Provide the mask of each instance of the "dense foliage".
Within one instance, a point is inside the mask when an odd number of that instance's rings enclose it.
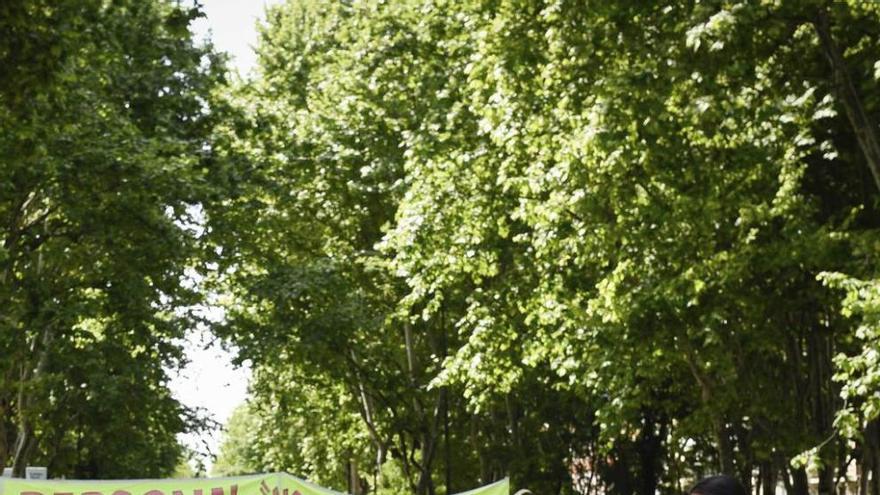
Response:
[[[260,67],[254,79],[226,84],[219,56],[193,42],[188,26],[199,10],[164,0],[14,0],[0,3],[0,446],[0,465],[47,464],[56,477],[145,477],[183,471],[177,433],[198,428],[205,421],[170,395],[167,374],[184,363],[179,343],[187,328],[208,324],[254,368],[250,400],[233,415],[215,470],[222,475],[283,469],[353,493],[451,493],[507,476],[536,493],[680,493],[695,477],[716,472],[736,474],[756,493],[806,494],[812,479],[821,494],[853,482],[861,494],[880,495],[880,63],[880,7],[868,2],[787,1],[583,2],[564,0],[292,0],[268,9],[258,48]],[[225,312],[220,322],[201,321],[199,307],[210,303]]]
[[[26,465],[45,465],[57,477],[145,477],[171,474],[183,453],[175,435],[199,426],[204,420],[173,398],[167,387],[169,372],[184,362],[179,341],[196,320],[189,309],[201,299],[185,270],[204,262],[192,211],[214,193],[207,152],[213,125],[208,100],[222,79],[222,63],[206,48],[193,45],[188,25],[199,12],[165,1],[11,0],[0,3],[0,281],[0,463],[21,472]]]
[[[880,111],[875,75],[880,28],[877,6],[862,2],[622,2],[405,0],[339,2],[311,0],[270,8],[258,49],[261,65],[256,80],[236,90],[243,114],[222,135],[224,155],[245,179],[236,196],[209,209],[214,239],[225,255],[214,289],[226,295],[227,323],[220,329],[256,367],[246,437],[231,431],[228,445],[249,444],[226,472],[284,468],[354,491],[453,491],[508,475],[538,493],[585,492],[635,493],[676,492],[697,475],[720,471],[738,475],[757,491],[784,484],[791,493],[806,494],[809,472],[828,493],[857,462],[863,487],[880,473],[876,288],[880,189],[876,122]]]

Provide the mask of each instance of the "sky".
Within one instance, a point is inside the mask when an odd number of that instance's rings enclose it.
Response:
[[[252,48],[256,43],[257,37],[256,24],[257,20],[263,18],[264,12],[267,5],[278,3],[278,0],[199,0],[207,17],[198,20],[193,27],[197,40],[209,35],[217,49],[228,53],[233,56],[232,65],[239,70],[240,75],[247,75],[256,64],[256,56]]]
[[[205,329],[193,329],[188,336],[184,347],[189,363],[179,375],[172,377],[171,388],[176,397],[186,405],[205,409],[216,422],[225,423],[234,409],[246,399],[248,381],[251,373],[248,366],[236,368],[232,365],[233,353],[222,348]],[[198,20],[193,27],[197,40],[210,38],[218,50],[231,54],[231,66],[243,76],[251,72],[256,63],[256,57],[252,47],[256,44],[257,36],[255,24],[263,15],[265,6],[278,0],[201,0],[206,17]],[[221,437],[220,432],[216,430],[207,435],[200,437],[190,435],[180,437],[185,444],[198,451],[204,451],[206,446],[216,455]],[[209,473],[212,464],[209,458],[205,460]],[[217,313],[210,317],[221,318]]]

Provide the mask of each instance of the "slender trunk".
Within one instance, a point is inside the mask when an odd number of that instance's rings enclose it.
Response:
[[[870,470],[868,463],[869,455],[867,446],[864,445],[861,458],[857,468],[858,484],[858,495],[867,495],[867,489],[868,473]]]
[[[834,87],[843,102],[845,112],[874,179],[875,184],[880,192],[880,138],[878,138],[876,127],[869,117],[864,107],[856,87],[851,78],[844,58],[831,33],[831,21],[827,12],[821,11],[814,24],[820,40],[823,50],[832,70]]]
[[[763,495],[774,495],[776,484],[776,473],[772,461],[763,461],[760,468],[761,476],[761,481],[760,485],[762,488]]]
[[[437,454],[438,446],[440,425],[443,414],[443,409],[448,400],[448,389],[444,387],[439,390],[430,420],[423,430],[422,451],[422,475],[423,481],[419,482],[424,485],[427,495],[434,495],[436,488],[432,475],[433,471],[433,464]]]
[[[829,438],[833,433],[833,402],[831,380],[831,347],[830,336],[822,326],[817,326],[811,334],[809,347],[811,356],[811,386],[814,396],[814,408],[813,413],[815,431],[821,439]],[[817,474],[819,495],[831,495],[834,491],[834,483],[837,452],[837,442],[825,442],[824,446],[820,449],[819,454],[823,462]]]
[[[407,366],[413,397],[413,408],[422,423],[420,447],[422,454],[420,463],[412,462],[419,470],[419,478],[416,491],[420,495],[434,495],[435,489],[432,476],[432,469],[436,448],[437,432],[441,415],[442,403],[446,396],[445,389],[441,389],[437,398],[437,403],[433,411],[433,416],[429,417],[428,412],[421,402],[418,396],[420,389],[417,378],[418,372],[415,354],[415,345],[411,326],[407,321],[404,325],[404,338]]]
[[[872,495],[880,495],[880,425],[877,425],[877,420],[874,420],[875,425],[870,435],[870,440],[873,445],[870,458],[871,470],[871,475],[870,486]]]
[[[421,470],[418,486],[418,493],[421,495],[435,495],[435,485],[434,485],[430,470],[426,467]]]
[[[763,464],[759,464],[757,470],[758,468],[758,482],[754,484],[754,489],[753,491],[754,495],[761,495],[763,487],[764,487],[765,467]]]
[[[24,458],[23,453],[26,449],[29,437],[26,420],[22,417],[24,413],[22,408],[25,397],[24,388],[25,377],[23,375],[20,379],[18,397],[16,403],[19,418],[17,424],[15,441],[12,454],[12,477],[24,478],[24,470],[20,463]]]
[[[417,493],[420,495],[428,495],[433,493],[432,487],[433,487],[431,472],[431,459],[429,458],[433,449],[433,442],[429,435],[426,432],[422,437],[421,447],[422,455],[421,465],[419,467],[419,476]]]
[[[820,469],[818,475],[818,491],[819,495],[832,495],[835,493],[834,484],[834,477],[835,471],[833,465]]]
[[[479,437],[479,418],[475,415],[471,416],[470,434],[471,448],[477,453],[479,464],[479,468],[480,482],[486,483],[490,480],[489,475],[489,466],[484,454],[484,450],[481,445]]]
[[[704,406],[710,409],[710,412],[714,437],[718,454],[719,468],[722,474],[734,475],[733,449],[730,441],[729,434],[724,417],[722,412],[713,407],[713,385],[711,379],[702,371],[695,358],[692,349],[687,349],[686,355],[686,359],[692,374],[700,387],[701,393],[701,399]]]
[[[444,453],[444,467],[446,495],[453,493],[452,482],[451,451],[449,429],[450,429],[449,406],[450,399],[446,386],[442,389],[447,392],[443,399],[442,409]],[[444,363],[448,355],[448,330],[446,324],[445,312],[441,311],[440,316],[440,323],[442,327],[441,357]]]
[[[786,494],[795,494],[792,480],[789,474],[788,466],[788,462],[784,459],[782,459],[781,466],[781,473]]]
[[[31,417],[32,392],[26,390],[26,385],[28,381],[40,379],[44,376],[48,369],[50,348],[53,337],[53,333],[48,325],[43,329],[41,343],[37,346],[38,358],[36,367],[32,374],[23,364],[21,372],[21,381],[19,385],[19,395],[17,404],[18,412],[18,421],[17,434],[12,464],[13,477],[23,477],[28,463],[36,445],[36,440],[34,436],[34,427]]]
[[[356,459],[350,459],[348,464],[349,468],[349,493],[353,495],[363,495],[363,491],[362,488]]]
[[[450,424],[449,417],[449,398],[448,393],[444,396],[443,405],[443,432],[444,454],[444,465],[445,483],[447,495],[453,493],[452,484],[451,451],[449,429]]]
[[[50,320],[41,322],[39,317],[31,321],[33,327],[42,323],[42,330],[40,338],[35,338],[32,344],[30,353],[37,356],[35,365],[26,359],[21,365],[18,398],[16,404],[18,421],[16,443],[12,461],[13,477],[24,477],[25,469],[35,447],[34,428],[31,417],[31,407],[33,396],[33,391],[26,391],[26,384],[30,381],[37,381],[45,375],[48,369],[50,348],[54,335]],[[42,275],[44,264],[44,258],[42,250],[37,251],[36,274],[38,280]],[[41,298],[34,293],[30,293],[30,304],[35,310],[35,314],[39,315],[41,307]],[[44,234],[46,227],[46,217],[42,218]]]
[[[736,425],[732,428],[734,442],[739,448],[739,456],[737,465],[738,471],[738,476],[741,480],[747,493],[753,489],[754,484],[755,457],[753,449],[751,448],[752,442],[752,430],[741,425]]]
[[[414,494],[418,492],[418,487],[416,481],[413,477],[411,462],[407,445],[403,435],[397,435],[400,454],[401,467],[405,478]]]
[[[357,358],[354,350],[350,350],[350,355],[352,366],[356,380],[356,391],[350,389],[350,393],[358,398],[359,413],[364,422],[367,427],[368,432],[376,450],[376,464],[373,471],[374,485],[377,489],[381,481],[381,468],[385,461],[390,440],[385,440],[379,432],[374,419],[374,407],[372,398],[367,395],[363,380],[357,364]]]
[[[379,486],[382,481],[381,474],[381,469],[386,460],[387,450],[385,444],[379,443],[376,447],[377,451],[376,460],[376,464],[374,468],[373,477],[373,482],[374,490],[378,491]]]
[[[792,475],[793,480],[792,487],[792,495],[809,495],[809,490],[807,474],[805,469],[802,467],[793,470]]]
[[[19,428],[19,437],[17,438],[15,454],[12,465],[12,476],[16,478],[23,478],[25,475],[25,471],[27,464],[35,446],[35,441],[32,430],[28,429],[23,433]]]
[[[6,409],[5,405],[0,405],[0,471],[4,468],[8,459],[8,445],[7,441],[6,418]]]
[[[642,429],[638,443],[640,478],[639,495],[655,495],[659,484],[660,461],[662,456],[662,439],[665,435],[665,426],[661,420],[659,421],[660,435],[657,431],[658,422],[653,411],[648,410],[643,415],[643,422]]]
[[[713,432],[717,445],[719,469],[724,474],[735,475],[735,470],[733,456],[733,449],[730,441],[729,434],[724,418],[717,412],[712,416]]]
[[[865,426],[865,437],[862,446],[862,457],[860,465],[859,482],[859,495],[868,495],[868,475],[877,480],[877,473],[874,469],[876,465],[877,453],[877,420],[870,421]],[[871,486],[872,492],[874,487],[872,482]]]

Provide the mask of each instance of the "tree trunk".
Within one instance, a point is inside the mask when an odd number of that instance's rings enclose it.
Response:
[[[418,487],[416,482],[413,478],[409,450],[403,435],[397,435],[398,445],[402,471],[407,482],[414,493],[418,493]]]
[[[875,460],[877,456],[878,448],[877,442],[878,430],[878,420],[875,419],[866,423],[863,433],[863,439],[861,447],[861,455],[859,460],[857,473],[858,477],[859,495],[868,495],[869,485],[869,476],[877,477],[875,470]]]
[[[50,346],[53,338],[52,330],[47,326],[42,333],[41,342],[35,346],[38,353],[37,365],[32,373],[23,365],[21,373],[21,382],[19,386],[19,396],[17,404],[18,412],[18,427],[12,466],[14,477],[24,477],[25,470],[36,445],[36,440],[34,436],[34,427],[30,417],[30,407],[32,400],[31,393],[25,392],[25,386],[28,381],[42,378],[48,368]]]
[[[781,466],[781,473],[785,490],[785,493],[790,495],[795,493],[794,491],[793,482],[789,474],[788,463],[785,459],[782,459]]]
[[[739,447],[739,456],[735,467],[737,476],[741,481],[747,493],[751,492],[755,485],[755,454],[751,447],[752,443],[752,430],[738,423],[730,429],[733,434],[734,444]],[[760,478],[757,483],[760,484]]]
[[[823,445],[818,454],[822,460],[822,465],[818,473],[818,495],[830,495],[834,493],[834,480],[835,476],[837,443],[823,439],[831,439],[833,433],[833,404],[834,398],[832,392],[832,364],[831,337],[824,327],[816,326],[809,339],[811,388],[813,392],[813,416],[815,432],[823,441]]]
[[[471,416],[470,435],[471,447],[477,454],[479,462],[479,481],[482,483],[486,483],[490,480],[489,465],[488,461],[485,456],[479,437],[479,419],[476,414]]]
[[[761,476],[760,488],[764,495],[774,495],[777,481],[776,480],[776,471],[771,461],[763,461],[760,468]]]
[[[696,360],[692,349],[688,348],[685,354],[687,362],[691,371],[701,390],[701,400],[704,406],[710,409],[714,437],[718,454],[719,468],[722,474],[735,475],[734,469],[733,450],[723,413],[713,406],[713,385],[711,379],[701,369]]]
[[[420,495],[434,495],[435,491],[435,486],[433,482],[432,473],[433,459],[435,451],[436,437],[429,431],[425,431],[422,436],[421,447],[422,457],[421,462],[418,466],[419,471],[419,476],[417,493]]]
[[[366,491],[359,472],[357,460],[352,457],[347,464],[349,477],[349,493],[352,495],[365,495]]]
[[[17,413],[17,434],[12,463],[13,477],[24,478],[25,470],[36,444],[34,436],[34,428],[31,418],[32,391],[25,391],[27,382],[41,379],[48,370],[51,343],[54,337],[54,333],[50,322],[46,321],[42,322],[37,318],[29,322],[31,328],[43,328],[39,338],[35,338],[31,346],[31,351],[36,357],[36,363],[30,362],[26,359],[21,365],[19,379],[18,399],[16,403]],[[42,276],[44,265],[43,251],[37,251],[36,273],[38,278]],[[40,309],[41,299],[36,293],[30,293],[30,303],[34,309]],[[45,234],[47,217],[43,217],[43,229]]]
[[[735,475],[735,468],[733,460],[733,451],[729,436],[729,433],[723,418],[718,414],[714,414],[712,419],[713,425],[713,433],[715,437],[718,454],[719,469],[722,474]]]
[[[364,381],[359,368],[357,356],[352,348],[349,353],[351,361],[351,366],[356,382],[355,384],[349,384],[349,391],[356,399],[359,413],[367,428],[371,439],[376,450],[376,462],[373,472],[373,479],[374,487],[378,488],[381,482],[381,468],[386,459],[388,448],[393,444],[393,440],[383,438],[379,431],[374,418],[375,407],[373,402],[373,398],[367,395]]]
[[[834,477],[835,471],[832,463],[832,465],[819,469],[818,478],[818,491],[819,495],[832,495],[835,493],[834,484]]]
[[[8,459],[8,449],[6,425],[6,406],[0,406],[0,471],[4,468]]]
[[[654,495],[658,489],[662,454],[662,439],[664,435],[665,425],[660,424],[661,435],[657,435],[657,423],[653,410],[644,412],[642,430],[638,442],[640,481],[638,489],[639,495]]]
[[[861,458],[857,469],[858,481],[858,495],[867,495],[867,489],[868,473],[870,472],[870,468],[868,461],[870,458],[867,446],[864,445]]]
[[[442,408],[444,455],[444,467],[446,494],[454,493],[452,487],[451,449],[450,444],[449,427],[450,429],[449,406],[450,399],[447,391],[443,399]],[[443,363],[448,355],[448,335],[445,316],[445,312],[441,311],[440,316],[440,322],[442,329],[441,354],[442,361]]]
[[[792,470],[792,476],[793,480],[792,485],[792,495],[809,495],[809,490],[808,479],[806,471],[803,467]]]
[[[880,425],[877,424],[877,420],[873,420],[874,426],[869,436],[867,436],[868,441],[872,442],[872,447],[869,459],[871,466],[870,490],[873,495],[880,495]]]
[[[377,451],[376,458],[376,463],[374,469],[373,482],[374,490],[378,490],[379,486],[382,481],[381,472],[381,468],[385,461],[387,453],[386,447],[380,443],[380,444],[376,446]]]
[[[12,465],[12,476],[16,478],[24,478],[26,467],[35,446],[35,441],[32,429],[27,425],[23,433],[20,427],[19,432],[19,436],[16,441],[16,447]]]
[[[449,396],[447,392],[443,399],[443,432],[444,454],[444,468],[446,492],[448,494],[453,493],[452,484],[451,451],[449,429],[450,425],[449,414]]]

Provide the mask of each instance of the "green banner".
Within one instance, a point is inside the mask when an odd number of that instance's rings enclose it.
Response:
[[[285,473],[272,473],[237,477],[215,478],[123,480],[101,480],[97,481],[83,480],[29,480],[13,478],[0,478],[0,495],[343,495],[339,492],[318,486]],[[505,479],[498,482],[457,495],[509,495],[509,480]]]

